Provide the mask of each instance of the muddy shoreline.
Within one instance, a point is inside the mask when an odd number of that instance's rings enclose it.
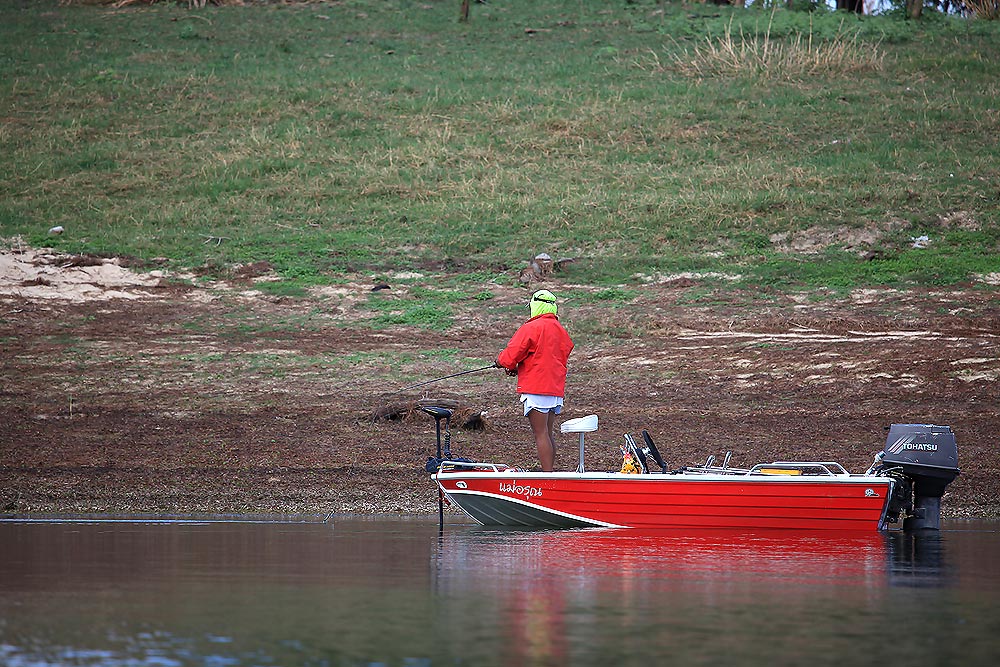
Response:
[[[525,290],[517,284],[489,284],[493,299],[459,304],[452,327],[442,332],[410,327],[373,328],[363,304],[372,287],[362,275],[344,286],[296,299],[268,296],[247,281],[194,287],[148,274],[133,282],[88,283],[87,296],[71,298],[53,273],[41,280],[15,276],[0,279],[0,335],[4,383],[0,391],[0,511],[6,513],[229,514],[427,513],[438,508],[423,465],[434,449],[434,421],[418,412],[402,420],[372,420],[392,389],[489,362],[517,325]],[[958,436],[961,475],[944,498],[943,517],[1000,517],[997,455],[1000,306],[989,289],[869,290],[842,296],[714,294],[690,278],[645,285],[626,305],[576,298],[560,314],[577,344],[571,363],[565,418],[599,413],[602,427],[588,441],[588,467],[616,469],[621,433],[649,430],[672,468],[732,452],[734,466],[783,459],[837,460],[853,472],[866,470],[890,423],[950,424]],[[392,401],[449,398],[470,411],[483,411],[484,430],[454,429],[452,449],[463,456],[532,468],[536,463],[511,382],[501,372],[478,373],[391,397]],[[575,442],[563,439],[557,466],[575,469]],[[587,287],[550,280],[546,288],[581,295]]]

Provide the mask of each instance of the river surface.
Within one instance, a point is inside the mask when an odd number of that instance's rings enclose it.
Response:
[[[441,533],[436,518],[356,517],[285,521],[219,517],[196,520],[90,518],[0,519],[0,664],[5,667],[90,666],[249,666],[632,665],[993,665],[1000,659],[1000,523],[946,522],[941,532],[926,535],[628,531],[624,530],[529,531],[491,530],[449,521]]]

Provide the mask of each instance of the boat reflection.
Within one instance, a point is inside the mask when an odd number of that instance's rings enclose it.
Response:
[[[920,531],[913,533],[891,533],[886,536],[888,551],[887,559],[890,584],[896,586],[921,587],[939,587],[948,583],[949,571],[945,564],[945,546],[944,537],[939,531]]]
[[[691,628],[709,627],[734,614],[748,624],[769,623],[792,628],[830,618],[845,618],[885,604],[894,585],[932,584],[945,559],[941,540],[934,535],[773,531],[750,532],[705,530],[662,531],[586,529],[553,531],[465,528],[444,532],[433,560],[436,592],[452,598],[469,597],[491,599],[499,631],[506,639],[499,664],[511,665],[572,663],[574,646],[590,642],[611,651],[617,637],[655,636],[666,645],[672,645]]]
[[[717,581],[743,582],[750,586],[770,579],[819,585],[860,586],[910,584],[917,579],[925,586],[941,576],[945,550],[939,533],[913,534],[893,533],[780,531],[587,529],[573,530],[513,530],[476,527],[445,531],[434,559],[439,585],[464,587],[491,586],[509,587],[530,586],[550,577],[577,587],[583,585],[601,588],[626,586],[639,578],[647,588]]]

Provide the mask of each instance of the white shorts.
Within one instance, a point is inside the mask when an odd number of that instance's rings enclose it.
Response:
[[[526,417],[531,410],[535,410],[545,413],[551,411],[556,414],[560,414],[563,406],[563,397],[532,394],[522,394],[520,399],[524,406],[524,414]]]

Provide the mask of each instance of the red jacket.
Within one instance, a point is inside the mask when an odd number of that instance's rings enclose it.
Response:
[[[499,355],[497,361],[501,366],[510,370],[517,370],[517,392],[564,397],[568,358],[574,346],[568,334],[554,314],[543,314],[527,320],[515,333],[506,347]]]

